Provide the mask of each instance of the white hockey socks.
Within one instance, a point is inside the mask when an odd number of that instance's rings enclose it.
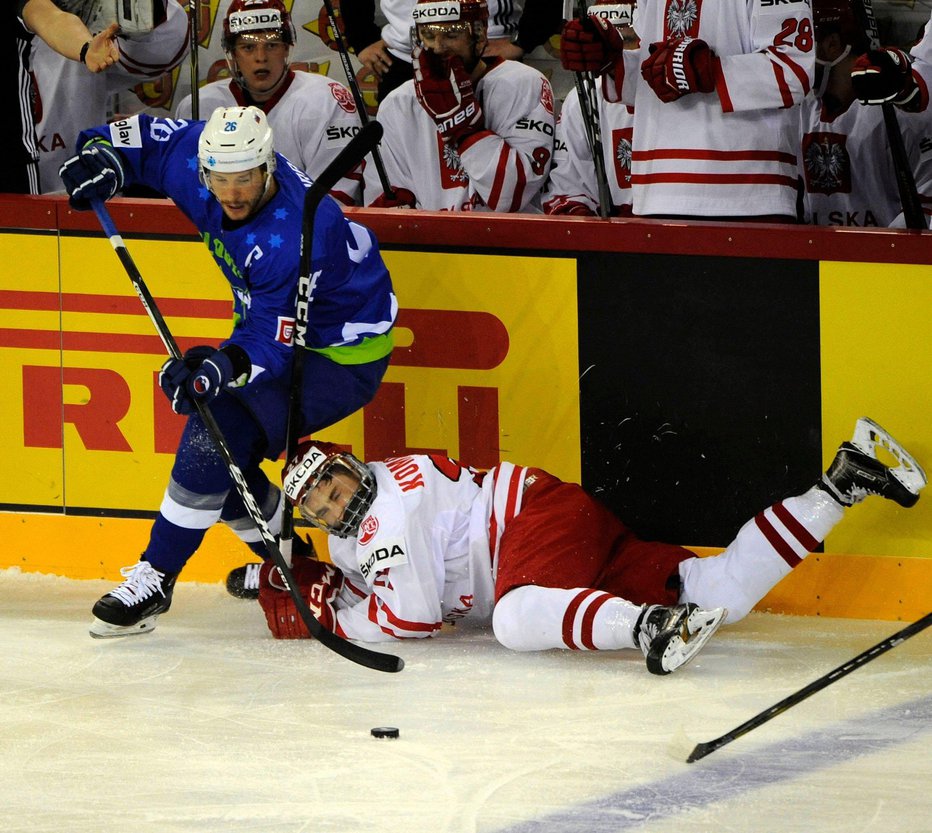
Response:
[[[511,590],[498,601],[493,612],[493,630],[498,641],[506,647],[518,651],[531,651],[551,649],[598,650],[629,648],[637,647],[633,635],[634,627],[642,608],[623,599],[598,590],[582,588],[568,590],[527,585]]]
[[[713,557],[688,559],[680,564],[679,570],[682,583],[681,602],[693,602],[704,608],[726,607],[728,611],[726,624],[741,620],[775,585],[820,544],[844,514],[842,507],[821,489],[814,487],[802,495],[789,498],[766,509],[744,525],[735,539],[722,554]]]

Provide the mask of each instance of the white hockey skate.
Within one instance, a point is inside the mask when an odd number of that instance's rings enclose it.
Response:
[[[893,501],[906,508],[913,506],[919,500],[919,492],[927,483],[926,474],[915,458],[882,427],[866,416],[857,420],[852,441],[842,443],[829,469],[823,476],[819,485],[843,505],[849,506],[859,502],[869,495],[878,495]],[[897,466],[890,468],[877,458],[878,445],[897,461]]]
[[[689,603],[670,607],[655,605],[646,606],[635,625],[634,636],[646,659],[648,672],[659,675],[666,675],[689,662],[703,647],[720,626],[727,615],[727,610],[723,608],[707,610],[699,608],[696,604]]]
[[[127,580],[97,601],[92,609],[95,619],[89,631],[93,638],[111,638],[129,636],[145,633],[154,629],[158,616],[170,609],[173,590],[178,574],[161,572],[143,559],[135,564],[121,569],[121,573]]]

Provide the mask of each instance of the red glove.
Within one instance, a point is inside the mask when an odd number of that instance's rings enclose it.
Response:
[[[394,199],[389,199],[383,190],[378,198],[371,203],[369,207],[390,208],[416,208],[416,198],[414,194],[407,189],[401,188],[393,188]]]
[[[334,630],[335,616],[334,602],[343,584],[343,574],[332,565],[301,557],[295,557],[292,567],[292,572],[297,586],[315,617],[326,630]],[[280,639],[309,638],[309,632],[298,612],[290,593],[286,590],[281,575],[272,562],[266,560],[260,571],[259,603],[265,613],[268,626],[274,637]]]
[[[572,72],[590,72],[599,75],[614,68],[616,63],[621,62],[624,43],[622,36],[614,25],[603,17],[590,15],[585,18],[569,20],[564,24],[561,35],[560,57],[563,68]]]
[[[418,45],[413,52],[414,83],[418,101],[436,123],[438,132],[445,142],[456,145],[468,136],[484,129],[484,120],[481,108],[475,97],[472,81],[461,59],[455,55],[445,59]]]
[[[709,93],[714,91],[718,72],[717,61],[714,54],[705,41],[691,38],[677,38],[650,45],[650,55],[641,65],[641,75],[662,102],[669,103],[685,95],[698,92]]]
[[[545,203],[543,207],[545,214],[554,215],[587,216],[596,216],[596,212],[584,204],[570,199],[560,198],[556,198]]]
[[[858,57],[854,63],[851,72],[852,85],[857,98],[863,105],[873,105],[891,102],[907,111],[919,104],[919,89],[912,74],[910,57],[900,49],[889,47],[884,49],[872,50]]]

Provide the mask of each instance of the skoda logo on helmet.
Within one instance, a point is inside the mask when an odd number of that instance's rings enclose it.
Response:
[[[415,24],[422,23],[433,23],[460,20],[461,10],[459,0],[449,0],[445,2],[429,2],[416,4],[413,10],[413,17]]]
[[[230,30],[233,34],[245,31],[252,31],[258,29],[278,29],[282,28],[281,16],[278,10],[273,10],[235,12],[230,14],[228,21]]]

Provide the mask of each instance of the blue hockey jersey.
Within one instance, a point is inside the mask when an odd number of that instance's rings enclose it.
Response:
[[[244,349],[253,364],[252,380],[264,372],[280,378],[290,367],[300,260],[303,203],[311,179],[282,156],[276,153],[278,192],[250,220],[224,228],[224,214],[219,203],[200,181],[197,156],[198,142],[204,123],[153,118],[144,114],[81,132],[78,138],[78,150],[93,140],[105,140],[118,150],[125,163],[126,184],[147,185],[172,198],[182,212],[193,222],[232,289],[234,298],[234,329],[226,343],[234,343]],[[361,364],[388,356],[392,348],[392,328],[398,310],[389,274],[372,231],[346,218],[335,201],[327,195],[317,210],[313,231],[311,296],[308,317],[307,346],[341,364]]]

